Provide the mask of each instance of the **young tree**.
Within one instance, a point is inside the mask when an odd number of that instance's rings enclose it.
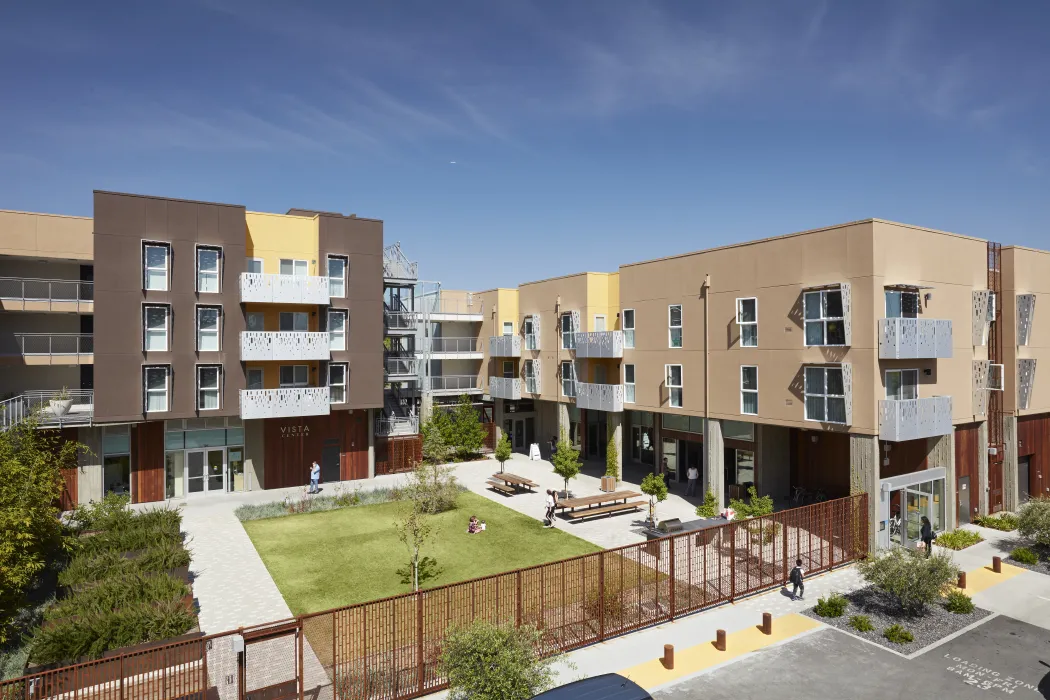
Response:
[[[430,514],[421,509],[418,502],[412,498],[402,502],[400,510],[395,526],[398,538],[408,548],[410,555],[411,577],[412,591],[418,591],[420,583],[421,549],[425,545],[432,535],[432,525],[430,521]]]
[[[697,516],[704,518],[713,518],[718,515],[717,506],[717,502],[713,491],[708,490],[705,495],[703,503],[697,506],[696,511]]]
[[[582,466],[578,451],[569,443],[563,431],[555,453],[552,457],[553,471],[564,480],[564,493],[568,493],[568,481],[577,477]]]
[[[440,662],[441,672],[449,679],[449,700],[527,700],[553,686],[556,675],[554,668],[557,657],[542,658],[538,652],[541,633],[533,627],[496,626],[486,621],[477,621],[470,626],[450,629],[445,639]]]
[[[504,472],[504,462],[511,458],[512,450],[510,440],[505,432],[500,438],[497,444],[494,455],[500,464],[500,472]]]
[[[432,464],[443,464],[449,461],[451,450],[447,437],[450,431],[450,418],[444,410],[434,410],[430,419],[424,422],[421,427],[422,441],[422,451],[424,460]]]
[[[614,437],[610,435],[607,446],[606,467],[605,475],[614,478],[619,479],[620,475],[619,470],[619,458]]]
[[[455,409],[452,418],[454,438],[451,443],[461,459],[469,458],[480,453],[487,431],[480,421],[477,411],[468,395],[462,395]]]
[[[666,483],[661,475],[650,473],[643,478],[640,487],[642,492],[649,496],[649,520],[652,525],[656,524],[655,513],[656,503],[664,501],[668,496],[668,491]]]
[[[1050,547],[1050,498],[1043,496],[1031,499],[1020,508],[1018,515],[1018,530],[1021,535],[1042,545]]]

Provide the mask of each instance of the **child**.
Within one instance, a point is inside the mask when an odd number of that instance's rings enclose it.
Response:
[[[480,531],[480,528],[478,520],[476,516],[472,515],[469,521],[468,530],[468,534],[475,534]]]
[[[801,559],[796,559],[795,565],[791,570],[789,576],[789,581],[793,584],[792,599],[804,600],[804,572]]]

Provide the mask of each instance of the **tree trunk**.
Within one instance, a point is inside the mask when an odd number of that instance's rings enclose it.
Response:
[[[413,588],[414,592],[418,592],[419,588],[419,552],[418,547],[414,550],[413,561]]]

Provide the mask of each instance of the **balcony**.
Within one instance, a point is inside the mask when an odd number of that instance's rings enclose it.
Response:
[[[624,338],[622,331],[604,331],[602,332],[583,332],[575,334],[576,350],[575,358],[623,358]]]
[[[407,417],[377,417],[375,423],[375,435],[383,436],[413,435],[419,433],[419,419],[416,415]]]
[[[879,438],[886,441],[897,442],[949,435],[952,431],[952,404],[950,395],[936,397],[905,400],[880,400],[880,415]]]
[[[25,365],[68,365],[93,364],[93,334],[57,334],[38,333],[26,334],[16,333],[14,336]]]
[[[509,378],[490,376],[488,384],[489,388],[489,395],[493,398],[516,400],[521,399],[521,379],[516,377]]]
[[[516,335],[503,335],[501,336],[494,336],[489,338],[489,353],[490,357],[520,357],[522,346],[521,337]]]
[[[479,377],[475,375],[443,375],[430,377],[428,381],[429,390],[434,394],[441,395],[456,395],[478,393],[482,393]]]
[[[576,404],[578,408],[611,412],[622,412],[624,404],[623,384],[599,384],[577,383],[576,388]]]
[[[462,298],[453,298],[431,297],[423,302],[427,317],[429,321],[454,321],[481,322],[483,318],[483,303],[481,299],[472,297]]]
[[[57,402],[58,390],[46,390],[44,391],[28,391],[0,403],[0,430],[6,430],[34,415],[38,422],[39,427],[46,428],[91,425],[93,417],[93,390],[67,390],[71,404],[67,405]]]
[[[399,241],[384,248],[383,255],[384,278],[390,280],[407,280],[415,281],[418,276],[418,263],[409,260],[401,248]]]
[[[879,320],[879,359],[931,359],[952,357],[952,320],[907,318],[887,318]]]
[[[329,339],[328,334],[323,332],[257,332],[249,331],[240,333],[241,361],[292,360],[330,360]]]
[[[386,334],[391,335],[395,335],[415,334],[419,326],[421,319],[421,314],[417,311],[412,311],[403,306],[392,308],[385,304],[384,309],[384,325]]]
[[[329,282],[328,277],[271,274],[246,272],[240,274],[240,302],[263,303],[329,305],[330,300],[329,293]]]
[[[405,379],[413,379],[419,376],[419,360],[415,356],[407,355],[408,356],[395,357],[387,356],[384,361],[385,367],[385,372],[387,380]]]
[[[329,387],[285,387],[287,388],[240,390],[240,417],[245,420],[254,419],[326,415],[330,413]]]
[[[429,339],[428,343],[430,359],[438,360],[447,359],[483,359],[483,354],[479,345],[479,338],[473,337],[437,337]]]
[[[87,281],[1,277],[0,282],[0,309],[7,311],[54,312],[79,313],[93,313],[93,282]]]

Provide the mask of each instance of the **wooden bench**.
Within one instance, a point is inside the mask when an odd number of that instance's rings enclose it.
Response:
[[[637,502],[618,503],[606,506],[569,511],[567,512],[563,511],[562,515],[570,519],[580,519],[603,514],[610,515],[617,512],[632,510],[636,510],[646,505],[646,502],[636,501]]]
[[[530,490],[538,486],[538,484],[524,477],[509,473],[497,473],[490,476],[489,481],[497,481],[502,482],[509,486],[517,488],[524,488]]]
[[[490,479],[487,482],[487,486],[501,492],[512,495],[517,493],[516,489],[504,483]]]

